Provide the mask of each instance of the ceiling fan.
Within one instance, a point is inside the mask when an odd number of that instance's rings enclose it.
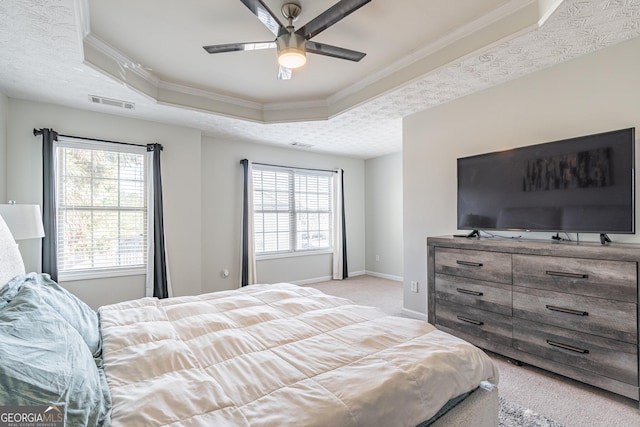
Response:
[[[278,79],[287,80],[291,78],[293,69],[297,68],[305,64],[307,52],[358,62],[367,54],[363,53],[309,40],[321,32],[338,22],[350,14],[371,1],[372,0],[341,0],[296,31],[292,22],[297,19],[302,10],[300,4],[296,2],[289,2],[284,4],[281,9],[283,16],[289,22],[285,28],[278,19],[269,9],[262,0],[240,0],[277,38],[273,41],[238,43],[204,46],[202,47],[210,54],[226,52],[272,48],[277,48],[279,68]]]

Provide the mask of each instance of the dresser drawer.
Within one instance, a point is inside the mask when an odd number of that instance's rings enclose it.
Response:
[[[477,280],[457,276],[453,276],[441,274],[435,274],[435,285],[437,304],[443,301],[469,306],[480,309],[510,316],[512,315],[512,285]]]
[[[436,311],[436,325],[441,325],[451,329],[457,330],[481,339],[497,344],[511,346],[512,326],[512,317],[477,309],[470,307],[444,301],[439,301]]]
[[[513,345],[516,349],[567,365],[621,381],[625,383],[638,386],[638,346],[592,335],[573,331],[549,325],[513,318]]]
[[[506,253],[458,249],[443,248],[437,247],[435,250],[435,272],[468,278],[512,284],[512,276],[511,255]]]
[[[545,256],[525,255],[513,255],[513,285],[592,296],[629,302],[635,302],[637,298],[637,270],[635,262],[615,261]]]
[[[632,343],[638,343],[637,330],[637,304],[585,296],[513,286],[513,316],[546,324],[558,326],[580,332],[588,333]]]

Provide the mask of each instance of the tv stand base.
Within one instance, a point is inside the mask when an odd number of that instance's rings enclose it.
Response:
[[[465,237],[470,238],[474,238],[474,237],[478,239],[480,238],[480,235],[479,230],[475,229],[473,231],[466,235],[468,236]]]
[[[606,245],[607,243],[611,243],[611,239],[609,238],[607,234],[601,233],[600,236],[600,241],[602,245]]]

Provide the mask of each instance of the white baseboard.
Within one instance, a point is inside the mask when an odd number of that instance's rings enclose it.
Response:
[[[427,315],[423,313],[404,308],[403,307],[402,312],[403,314],[409,317],[420,320],[427,321]]]
[[[310,279],[306,279],[298,281],[293,281],[289,282],[289,283],[300,286],[311,284],[315,283],[328,281],[333,279],[333,277],[331,276],[325,276],[323,277],[314,278]]]
[[[403,277],[381,273],[370,271],[366,271],[365,274],[376,277],[394,281],[403,282]]]
[[[364,275],[368,275],[376,277],[394,281],[403,282],[403,277],[399,276],[385,274],[366,270],[367,271],[361,271],[349,272],[349,277],[355,277]],[[333,276],[325,276],[321,277],[288,282],[299,286],[333,280]]]
[[[287,282],[292,284],[301,286],[315,283],[328,281],[333,280],[333,276],[325,276],[321,277],[294,281]],[[358,271],[354,272],[349,272],[349,277],[361,276],[369,273],[365,271]]]

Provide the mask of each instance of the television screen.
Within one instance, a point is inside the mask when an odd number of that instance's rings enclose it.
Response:
[[[457,227],[463,230],[516,230],[591,233],[613,233],[630,234],[635,233],[634,149],[635,141],[635,127],[597,134],[457,159],[458,192],[457,197]]]

